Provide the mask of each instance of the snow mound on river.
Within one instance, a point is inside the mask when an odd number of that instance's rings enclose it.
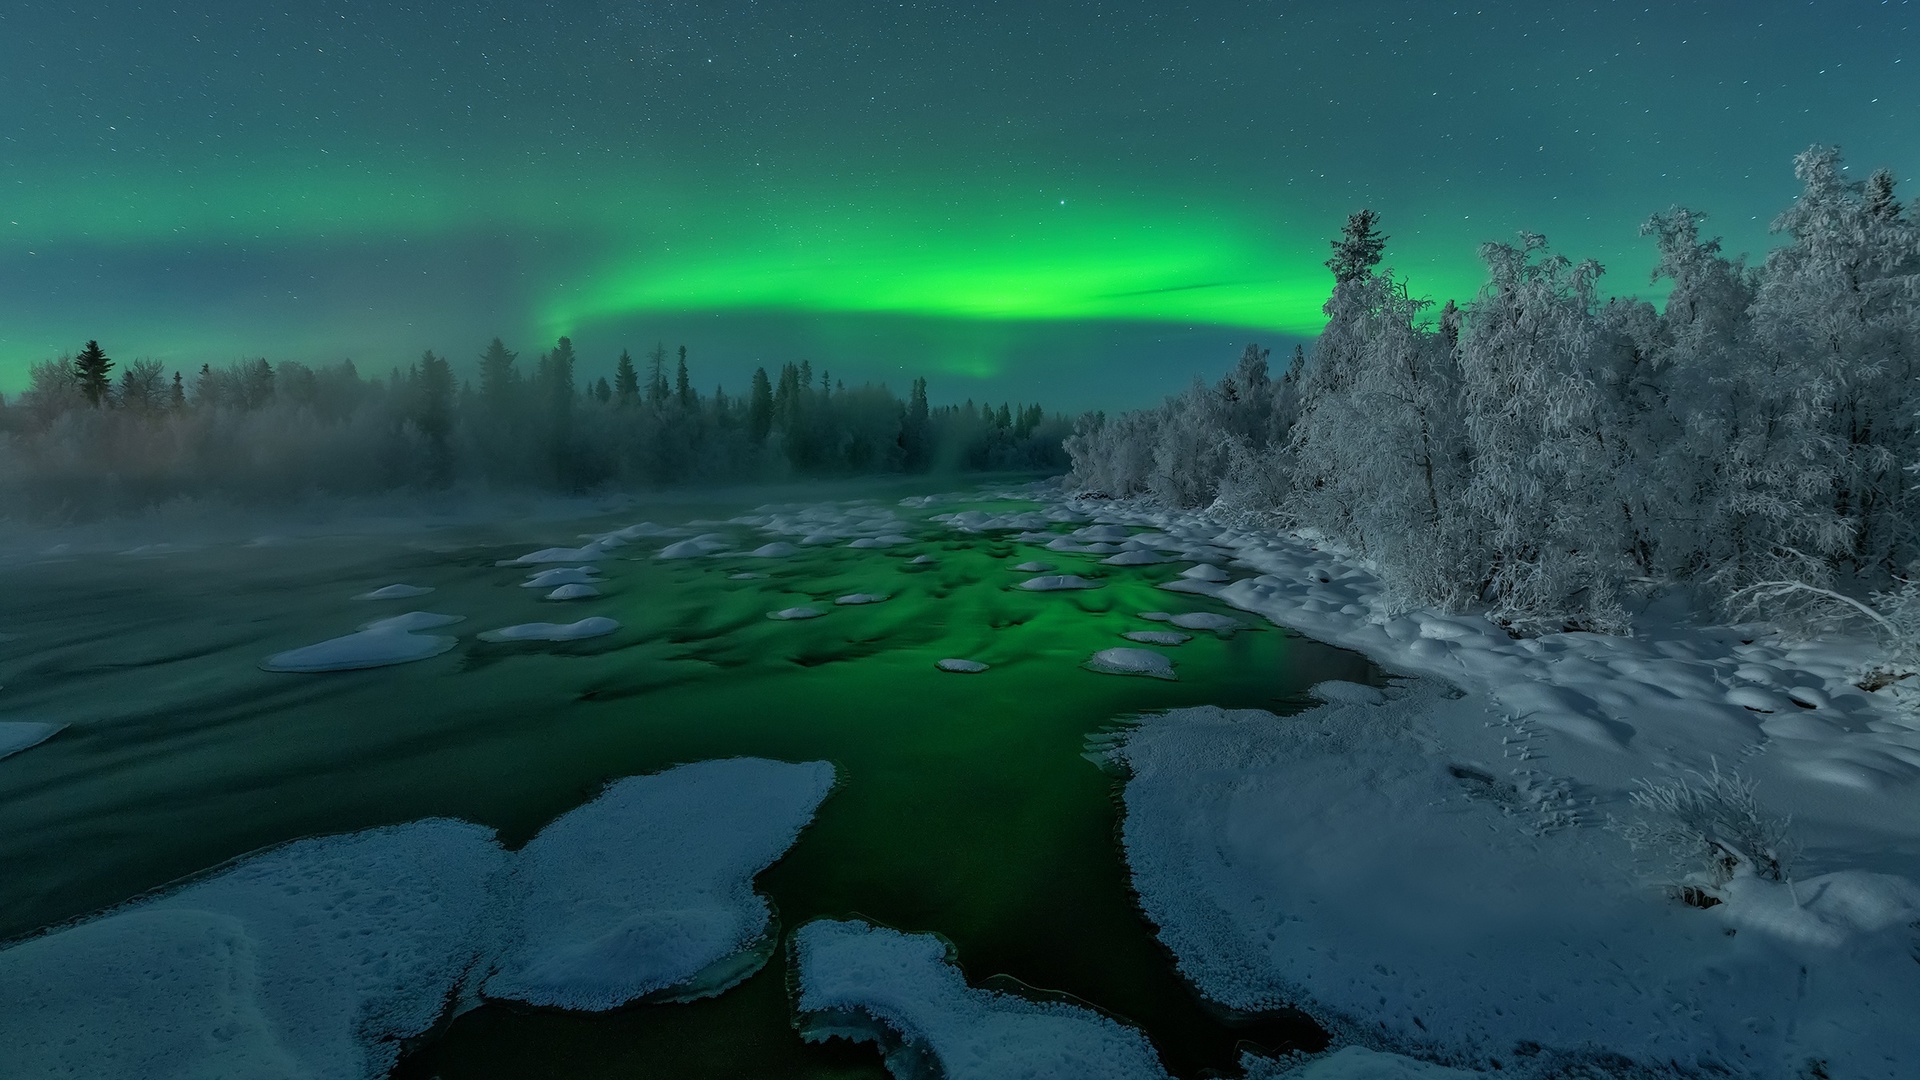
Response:
[[[951,673],[963,673],[970,674],[983,672],[989,669],[989,665],[974,660],[959,658],[946,658],[937,661],[936,666],[939,670]]]
[[[1131,675],[1142,675],[1171,681],[1177,678],[1170,660],[1164,655],[1148,650],[1120,647],[1097,651],[1087,662],[1086,666],[1093,671],[1112,674]]]
[[[0,759],[25,750],[42,743],[64,728],[63,724],[29,721],[0,721]]]
[[[493,923],[486,886],[507,858],[486,828],[438,818],[349,835],[299,841],[259,855],[170,894],[0,951],[0,1057],[10,1078],[75,1076],[98,1080],[220,1076],[328,1080],[364,1080],[387,1075],[397,1060],[401,1040],[429,1030],[489,944],[484,929]]]
[[[596,800],[557,819],[517,854],[513,871],[522,898],[512,923],[512,945],[483,989],[488,996],[575,1009],[606,1010],[658,991],[697,981],[696,991],[716,992],[750,971],[731,970],[711,982],[700,977],[768,935],[771,909],[751,888],[751,879],[790,848],[834,783],[834,767],[824,762],[798,764],[743,758],[705,762],[612,783]]]
[[[1095,1011],[1063,1003],[1034,1001],[1010,994],[968,986],[941,939],[929,934],[909,934],[860,922],[820,920],[805,925],[793,935],[798,982],[797,1008],[803,1015],[802,1036],[813,1042],[835,1037],[879,1043],[889,1034],[936,1060],[945,1080],[1080,1080],[1165,1080],[1167,1075],[1150,1043],[1141,1033]]]
[[[593,584],[600,581],[596,568],[591,565],[550,569],[532,574],[520,587],[527,588],[551,588],[571,584]]]
[[[564,584],[545,595],[545,599],[552,601],[565,601],[595,598],[603,595],[600,589],[593,584],[581,583]]]
[[[596,616],[565,624],[542,622],[515,625],[483,632],[477,635],[482,641],[493,642],[541,641],[560,642],[586,639],[614,633],[620,628],[620,623],[611,618]]]
[[[464,617],[421,612],[410,613],[368,623],[358,632],[272,655],[262,661],[261,668],[271,672],[315,673],[353,670],[392,665],[426,659],[450,651],[458,641],[454,637],[418,634],[414,631],[438,628],[463,621]]]
[[[708,993],[756,968],[770,921],[767,903],[751,891],[751,879],[790,847],[834,782],[832,765],[734,758],[615,781],[597,799],[554,820],[517,854],[503,851],[490,829],[438,818],[293,843],[241,860],[173,891],[0,950],[0,1061],[9,1080],[76,1076],[94,1080],[229,1077],[251,1080],[374,1080],[391,1074],[404,1040],[428,1031],[483,977],[488,995],[573,1008],[604,1009],[671,986]]]
[[[430,587],[423,587],[404,584],[393,584],[355,595],[354,599],[368,600],[406,599],[426,595],[434,590]]]
[[[789,621],[810,619],[820,617],[825,612],[810,606],[796,606],[767,613],[767,618],[778,621]]]
[[[1061,591],[1095,589],[1102,587],[1101,583],[1074,575],[1044,575],[1025,580],[1016,586],[1027,591]]]

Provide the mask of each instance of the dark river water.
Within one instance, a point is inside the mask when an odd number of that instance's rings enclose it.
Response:
[[[743,513],[751,503],[663,501],[592,520],[449,527],[402,534],[217,544],[170,554],[23,557],[0,568],[0,718],[60,720],[73,725],[46,744],[0,762],[0,940],[98,909],[270,843],[441,814],[489,825],[514,847],[610,779],[708,758],[744,755],[834,762],[840,782],[790,853],[756,881],[786,926],[846,914],[949,938],[969,979],[1069,995],[1144,1028],[1176,1076],[1232,1071],[1239,1046],[1318,1048],[1321,1035],[1304,1017],[1225,1018],[1184,985],[1135,906],[1117,843],[1117,781],[1084,758],[1087,740],[1134,714],[1196,704],[1294,710],[1319,680],[1383,681],[1366,659],[1271,627],[1169,647],[1179,681],[1096,674],[1080,665],[1129,630],[1161,628],[1137,613],[1227,610],[1205,599],[1155,589],[1190,563],[1121,568],[999,537],[950,532],[927,516],[962,509],[1031,510],[1034,504],[987,500],[911,510],[893,505],[912,489],[896,483],[865,490],[908,521],[915,543],[882,551],[813,545],[784,560],[651,558],[665,540],[635,542],[604,562],[604,599],[550,604],[498,560],[646,518],[666,525]],[[487,1005],[463,1015],[409,1052],[395,1075],[409,1078],[884,1077],[872,1046],[805,1044],[793,1028],[784,949],[758,974],[716,998],[588,1015]],[[266,655],[351,631],[364,620],[413,609],[465,615],[459,648],[431,660],[374,670],[320,675],[268,674],[256,666]],[[514,622],[575,620],[589,614],[620,620],[616,635],[564,645],[479,643],[472,632]],[[1034,594],[1013,588],[1027,559],[1103,581],[1099,590]],[[769,621],[766,612],[855,592],[887,593],[892,599],[806,621]],[[353,594],[395,582],[434,587],[435,593],[405,603],[353,601]],[[941,657],[971,657],[993,666],[978,676],[936,671]],[[740,527],[704,526],[751,547],[774,538]]]

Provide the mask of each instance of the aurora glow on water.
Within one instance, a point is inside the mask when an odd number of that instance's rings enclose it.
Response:
[[[1366,660],[1268,626],[1171,648],[1180,682],[1095,675],[1080,663],[1143,627],[1138,611],[1218,610],[1204,599],[1154,589],[1186,564],[1126,568],[927,524],[920,509],[915,543],[883,551],[813,546],[788,559],[654,560],[641,544],[604,563],[607,597],[576,605],[542,603],[499,558],[644,517],[661,522],[728,515],[744,507],[655,504],[613,520],[443,531],[383,540],[318,539],[160,555],[40,559],[6,569],[0,624],[33,629],[35,639],[0,642],[0,669],[13,710],[75,723],[55,740],[6,762],[0,793],[1,935],[84,913],[272,842],[439,814],[495,826],[515,846],[610,778],[736,754],[834,762],[842,781],[792,852],[757,881],[788,928],[815,917],[859,914],[891,925],[946,934],[974,982],[996,975],[1085,1000],[1144,1026],[1177,1076],[1231,1067],[1239,1039],[1274,1047],[1315,1039],[1311,1025],[1280,1017],[1230,1024],[1198,1003],[1135,910],[1115,841],[1114,780],[1081,757],[1088,737],[1137,712],[1201,703],[1289,710],[1321,679],[1379,680]],[[400,1077],[882,1076],[877,1055],[861,1047],[804,1045],[791,1029],[783,952],[760,974],[715,999],[590,1016],[487,1006],[461,1017],[402,1064]],[[434,587],[429,609],[468,615],[461,648],[420,664],[329,676],[272,675],[255,667],[267,652],[348,629],[370,610],[351,595],[398,579]],[[565,645],[476,644],[473,629],[558,615],[611,614],[624,624],[614,637]],[[1013,566],[1032,558],[1103,581],[1103,589],[1064,593],[1021,592]],[[767,620],[766,611],[854,592],[890,593],[889,600],[798,623]],[[933,661],[958,654],[992,664],[983,675],[945,675]],[[118,610],[115,632],[102,638],[97,611]]]

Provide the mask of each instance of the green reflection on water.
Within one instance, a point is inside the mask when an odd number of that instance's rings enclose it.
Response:
[[[855,913],[903,929],[944,933],[975,983],[997,973],[1082,998],[1145,1027],[1177,1075],[1231,1067],[1241,1038],[1274,1048],[1314,1034],[1287,1018],[1231,1027],[1197,1003],[1135,909],[1117,851],[1114,781],[1081,757],[1087,735],[1129,714],[1200,703],[1288,710],[1320,679],[1380,680],[1365,659],[1269,627],[1172,648],[1180,682],[1098,675],[1078,665],[1144,622],[1138,611],[1223,610],[1206,600],[1155,589],[1187,563],[1124,569],[1001,539],[921,529],[922,542],[888,551],[813,547],[790,559],[653,560],[644,541],[604,564],[607,597],[586,603],[548,604],[493,560],[600,526],[590,523],[518,538],[454,533],[405,544],[313,540],[284,550],[203,552],[143,563],[55,562],[16,572],[2,616],[24,638],[0,646],[9,713],[76,720],[76,728],[0,769],[0,936],[94,909],[270,842],[438,814],[487,823],[515,847],[610,778],[733,754],[835,762],[841,781],[793,852],[758,880],[787,925]],[[790,1029],[784,951],[760,974],[716,999],[585,1016],[488,1006],[463,1016],[401,1065],[400,1077],[883,1076],[871,1049],[804,1045]],[[273,676],[253,669],[258,658],[408,606],[355,603],[344,597],[398,579],[437,587],[412,607],[469,615],[463,634],[506,623],[611,614],[624,625],[614,637],[560,646],[475,644],[423,663],[337,676]],[[1105,582],[1099,591],[1029,594],[1011,566],[1032,558]],[[933,663],[951,655],[994,665],[980,676],[940,673]],[[768,621],[766,612],[809,602],[828,611],[814,621]],[[831,607],[832,598],[855,591],[891,594],[881,605]]]

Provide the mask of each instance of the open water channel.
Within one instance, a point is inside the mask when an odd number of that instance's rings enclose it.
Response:
[[[1383,681],[1367,659],[1266,625],[1168,648],[1178,681],[1094,673],[1081,665],[1130,630],[1162,629],[1139,612],[1229,611],[1205,598],[1159,590],[1191,562],[1120,568],[994,533],[966,534],[929,520],[934,513],[1035,510],[1035,504],[993,497],[904,508],[897,500],[925,489],[894,482],[834,493],[902,517],[913,543],[879,550],[818,543],[784,559],[653,557],[664,541],[639,540],[601,561],[604,597],[559,604],[519,585],[534,568],[496,562],[645,519],[667,525],[734,518],[767,498],[658,501],[589,520],[521,522],[119,554],[38,554],[0,564],[0,717],[70,723],[49,742],[0,762],[0,942],[100,909],[268,844],[435,815],[484,823],[515,847],[611,779],[697,760],[744,755],[833,762],[840,782],[788,855],[756,880],[784,926],[848,915],[949,938],[970,981],[1071,996],[1142,1027],[1176,1076],[1232,1074],[1239,1046],[1318,1049],[1320,1034],[1303,1016],[1227,1018],[1195,997],[1135,906],[1117,841],[1117,781],[1083,757],[1088,738],[1135,714],[1197,704],[1293,711],[1320,680]],[[400,1078],[884,1077],[872,1046],[804,1043],[793,1026],[784,948],[758,974],[715,998],[586,1014],[487,1005],[463,1014],[405,1055]],[[456,650],[415,664],[333,674],[275,674],[257,666],[269,654],[349,632],[365,620],[413,609],[467,616]],[[488,627],[592,615],[618,619],[617,634],[568,644],[486,644],[472,634]],[[1028,593],[1011,567],[1033,559],[1101,582],[1097,590]],[[353,595],[399,581],[436,590],[409,602],[370,602]],[[702,525],[747,549],[775,538],[738,525]],[[775,622],[766,613],[808,602],[826,607],[822,618]],[[985,661],[989,671],[964,676],[935,669],[948,656]],[[833,597],[859,592],[888,594],[884,603],[834,608]]]

